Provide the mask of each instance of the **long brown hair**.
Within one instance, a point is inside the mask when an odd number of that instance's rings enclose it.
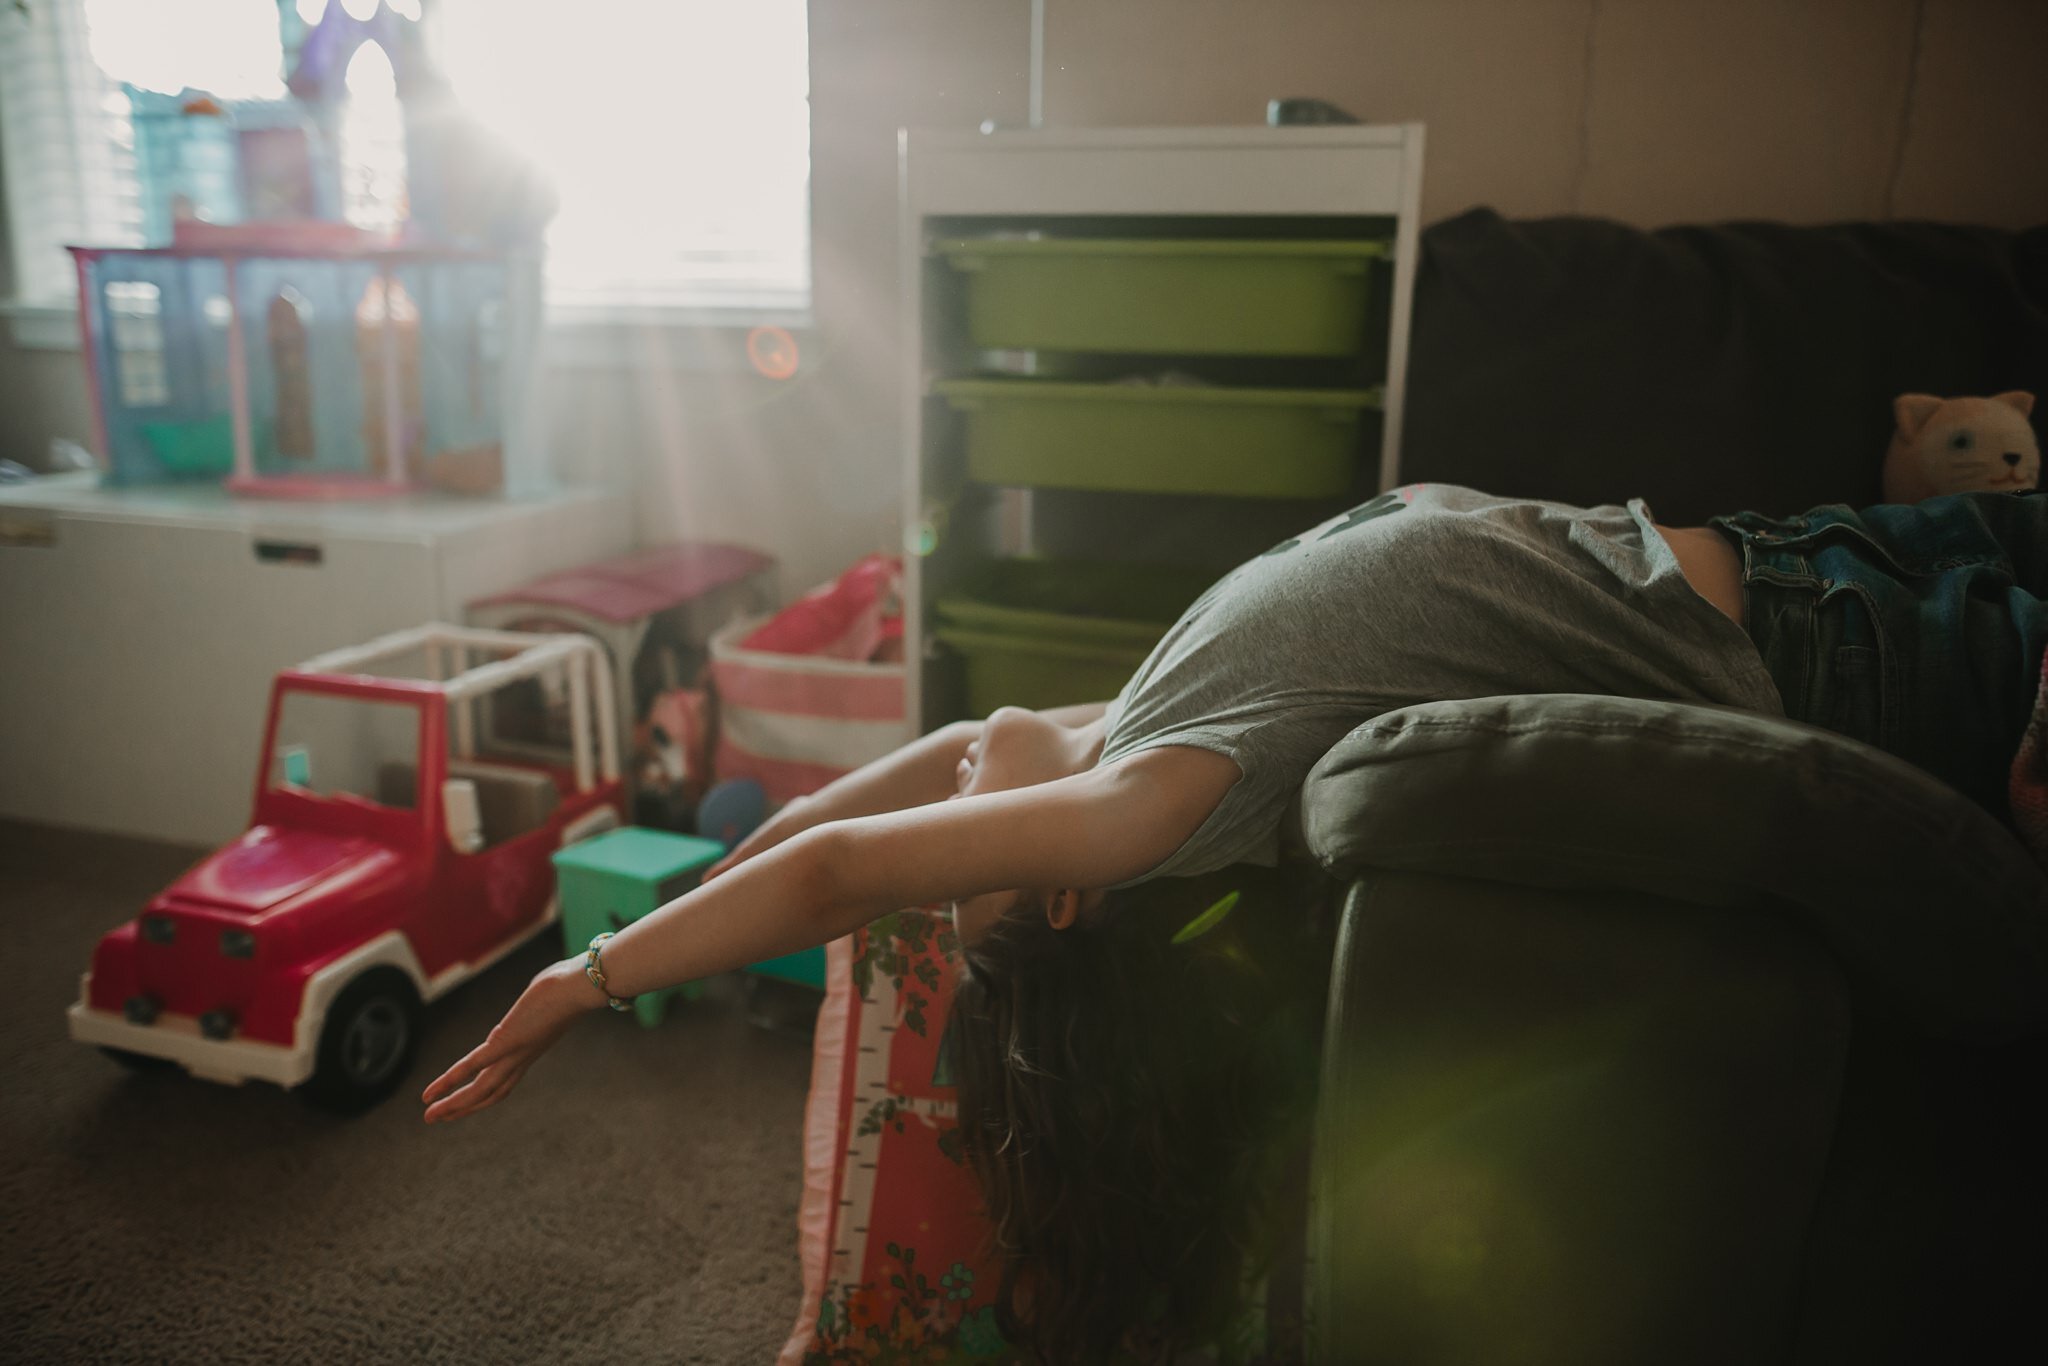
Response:
[[[1331,928],[1321,884],[1243,866],[1192,879],[1159,879],[1108,895],[1093,928],[1056,931],[1028,899],[964,952],[952,1013],[962,1140],[986,1201],[1003,1270],[996,1300],[997,1323],[1009,1339],[1056,1363],[1094,1363],[1121,1349],[1168,1353],[1214,1330],[1234,1303],[1242,1276],[1265,1262],[1275,1197],[1303,1146],[1313,1104]],[[1239,894],[1233,909],[1202,933],[1174,938],[1229,892]]]

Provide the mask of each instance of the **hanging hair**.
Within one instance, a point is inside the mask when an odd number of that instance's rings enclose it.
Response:
[[[1304,1150],[1313,1108],[1332,928],[1320,885],[1242,865],[1193,879],[1159,879],[1109,894],[1088,928],[1055,931],[1029,897],[964,951],[952,1017],[963,1145],[987,1204],[1002,1270],[995,1305],[998,1325],[1010,1340],[1052,1363],[1096,1363],[1121,1350],[1162,1357],[1215,1331],[1236,1304],[1244,1275],[1264,1269],[1280,1197]],[[1232,891],[1239,897],[1227,913],[1204,915]]]

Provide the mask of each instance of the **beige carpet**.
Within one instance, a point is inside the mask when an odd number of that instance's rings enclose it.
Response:
[[[6,992],[0,999],[0,1362],[53,1362],[768,1362],[788,1334],[800,1299],[795,1227],[809,1042],[800,1031],[774,1033],[747,1023],[737,979],[718,982],[701,1002],[672,1002],[666,1023],[653,1031],[609,1013],[586,1020],[528,1075],[517,1094],[482,1116],[430,1130],[419,1121],[418,1090],[481,1039],[533,973],[561,952],[558,940],[538,941],[426,1011],[424,1043],[405,1091],[364,1118],[333,1120],[272,1086],[221,1087],[182,1074],[135,1076],[65,1034],[64,1015],[98,934],[128,917],[197,855],[175,847],[0,822],[0,907]]]

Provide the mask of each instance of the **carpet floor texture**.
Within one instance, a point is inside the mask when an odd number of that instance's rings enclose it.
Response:
[[[796,1226],[810,1043],[802,1029],[768,1030],[749,1022],[739,979],[718,979],[698,1002],[672,1001],[664,1024],[644,1031],[629,1015],[597,1014],[580,1023],[496,1108],[431,1130],[420,1121],[419,1090],[482,1039],[534,973],[561,954],[553,930],[425,1010],[420,1054],[398,1095],[358,1119],[329,1118],[272,1085],[219,1086],[180,1073],[136,1075],[67,1036],[65,1018],[98,935],[134,914],[198,855],[198,850],[0,822],[0,892],[10,990],[0,998],[0,1360],[8,1363],[585,1362],[768,1363],[788,1336],[801,1298]]]

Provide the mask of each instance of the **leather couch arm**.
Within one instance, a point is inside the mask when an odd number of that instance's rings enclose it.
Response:
[[[1303,843],[1324,869],[1344,877],[1368,868],[1427,872],[1558,889],[1634,890],[1707,906],[1748,906],[1790,914],[1816,931],[1849,975],[1862,1011],[1938,1035],[1980,1039],[2008,1038],[2048,1025],[2048,883],[2021,843],[1994,818],[1935,778],[1872,747],[1814,727],[1727,708],[1570,693],[1476,699],[1403,708],[1357,727],[1317,764],[1303,788],[1298,813]]]

